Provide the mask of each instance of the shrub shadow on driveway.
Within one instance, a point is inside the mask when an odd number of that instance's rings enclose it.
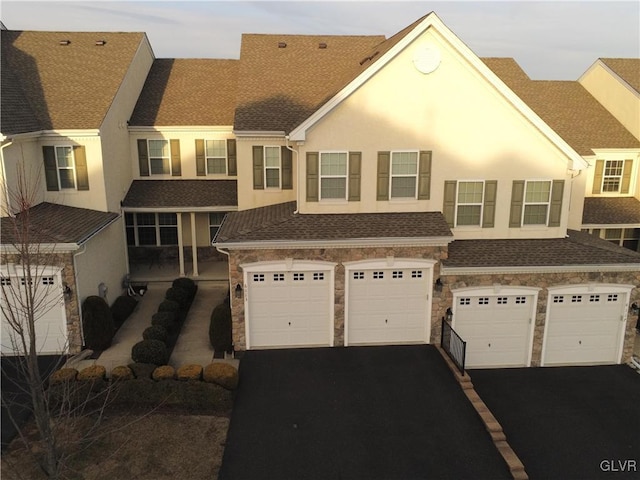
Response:
[[[475,370],[470,372],[475,389],[501,424],[510,444],[523,463],[530,479],[547,479],[640,478],[640,376],[626,365],[611,366],[526,368],[492,370]]]
[[[435,347],[429,345],[392,347],[362,347],[248,351],[240,363],[240,380],[220,475],[220,479],[265,478],[291,479],[374,478],[394,479],[423,478],[457,479],[510,478],[507,468],[477,415]]]

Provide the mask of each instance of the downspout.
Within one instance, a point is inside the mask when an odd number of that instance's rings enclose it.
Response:
[[[82,244],[82,251],[77,252],[72,255],[72,259],[73,266],[75,287],[78,306],[79,320],[79,330],[81,338],[82,343],[84,346],[84,336],[82,323],[82,303],[80,300],[79,289],[79,285],[77,273],[76,257],[86,253],[86,244]]]
[[[13,142],[7,136],[2,135],[0,138],[0,142],[2,142],[0,146],[0,154],[1,164],[3,183],[3,188],[5,192],[6,198],[7,212],[8,216],[14,216],[11,206],[10,199],[10,194],[7,182],[6,170],[5,163],[5,159],[3,150],[7,147],[11,146]]]
[[[295,153],[296,159],[296,175],[297,179],[296,192],[296,210],[292,213],[297,214],[299,211],[299,202],[300,180],[300,173],[299,156],[298,151],[293,149],[289,144],[289,137],[287,134],[285,137],[285,147],[293,153]]]

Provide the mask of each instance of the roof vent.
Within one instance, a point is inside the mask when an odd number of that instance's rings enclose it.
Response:
[[[68,46],[71,42],[71,41],[67,39],[64,39],[59,41],[59,45],[64,46]]]
[[[320,42],[318,46],[319,49],[325,49],[327,48],[327,44],[324,42]]]
[[[286,48],[287,45],[286,42],[278,42],[278,48]]]
[[[95,45],[98,46],[103,46],[107,43],[106,40],[96,40]]]

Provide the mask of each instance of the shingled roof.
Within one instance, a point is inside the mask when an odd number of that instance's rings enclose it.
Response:
[[[483,58],[484,63],[503,81],[580,155],[593,155],[593,148],[640,148],[640,142],[577,81],[532,81],[515,61],[509,58]]]
[[[1,30],[3,64],[2,87],[2,133],[22,133],[26,130],[77,129],[94,129],[100,127],[110,106],[141,43],[145,38],[145,33],[63,32],[46,32]],[[24,102],[25,112],[15,116],[17,94]],[[12,107],[8,113],[4,111],[5,100]],[[9,81],[10,90],[5,91],[5,80]],[[104,45],[97,46],[96,41],[105,41]],[[16,86],[20,87],[21,93],[16,92]],[[62,46],[62,40],[70,42]]]
[[[585,225],[616,225],[627,224],[640,226],[640,200],[633,197],[587,197],[584,201],[584,205],[582,223]]]
[[[640,270],[640,254],[598,238],[590,234],[571,230],[567,230],[567,238],[541,239],[468,240],[456,240],[449,245],[447,259],[442,261],[444,268],[539,267],[637,264]]]
[[[92,235],[118,218],[120,214],[109,212],[102,212],[88,209],[72,207],[44,202],[35,206],[13,218],[4,217],[0,219],[0,243],[4,245],[14,245],[28,238],[30,243],[54,244],[69,243],[82,244]],[[19,228],[28,228],[28,234],[18,234]]]
[[[206,207],[230,207],[237,206],[237,180],[134,180],[131,185],[121,205],[126,208],[183,208]]]
[[[145,126],[177,126],[232,125],[236,102],[239,60],[189,59],[156,59],[152,66],[131,118],[130,125]]]
[[[216,241],[229,247],[229,244],[262,241],[282,242],[295,241],[327,241],[395,239],[431,239],[438,236],[445,242],[452,240],[452,234],[441,212],[381,213],[344,214],[295,214],[295,201],[280,204],[237,212],[229,213],[219,231]]]
[[[640,93],[640,59],[636,58],[601,58],[600,60],[633,88],[636,92]]]
[[[340,36],[244,34],[242,38],[240,60],[238,95],[238,103],[235,114],[234,129],[242,131],[289,131],[309,116],[357,74],[362,68],[360,63],[369,55],[372,48],[385,40],[384,36]]]

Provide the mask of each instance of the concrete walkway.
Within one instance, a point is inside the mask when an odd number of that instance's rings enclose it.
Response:
[[[186,364],[198,364],[204,367],[213,361],[213,349],[210,344],[209,337],[209,327],[211,313],[214,307],[223,301],[228,287],[218,282],[214,283],[201,282],[198,287],[198,291],[183,325],[177,342],[168,363],[176,368]],[[140,298],[136,309],[120,328],[114,337],[111,347],[104,351],[98,359],[89,359],[82,354],[69,360],[65,366],[80,370],[91,365],[100,365],[104,366],[109,376],[112,369],[118,366],[125,366],[133,363],[131,356],[131,349],[138,342],[142,340],[143,331],[151,325],[151,318],[164,298],[167,289],[172,284],[168,283],[150,283],[146,294]],[[238,367],[238,361],[233,359],[226,360],[216,359],[216,361],[225,361]]]
[[[188,313],[168,364],[176,368],[188,364],[198,364],[204,367],[212,362],[214,352],[209,340],[209,331],[210,319],[213,308],[223,301],[228,287],[215,285],[200,284],[196,295]]]

